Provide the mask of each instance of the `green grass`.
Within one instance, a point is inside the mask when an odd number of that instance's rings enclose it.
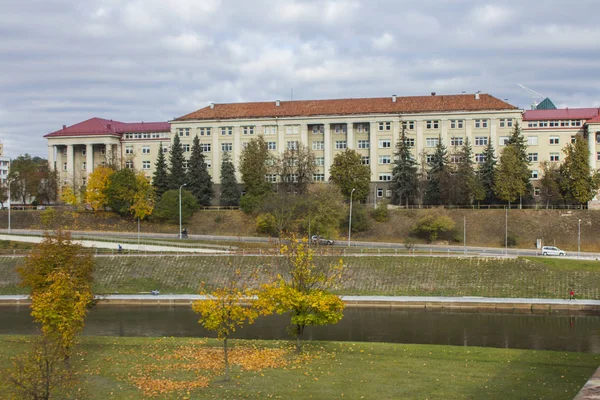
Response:
[[[186,372],[183,366],[171,371],[167,366],[175,362],[163,359],[182,347],[200,351],[207,346],[217,346],[214,360],[220,361],[220,341],[184,338],[137,338],[83,337],[72,361],[79,378],[77,399],[143,399],[148,397],[132,384],[129,375],[190,381],[200,376],[209,376],[209,387],[152,397],[158,399],[192,398],[227,399],[263,399],[267,398],[294,399],[497,399],[571,399],[578,392],[600,363],[600,355],[558,352],[430,345],[412,345],[379,343],[313,342],[305,347],[310,357],[301,362],[293,363],[295,355],[289,352],[284,358],[291,364],[254,371],[242,370],[237,365],[232,368],[232,382],[223,382],[219,370],[192,369]],[[9,358],[27,349],[26,337],[0,336],[0,369],[9,366]],[[287,342],[240,341],[231,340],[230,347],[289,348]],[[185,358],[175,361],[189,366]],[[158,371],[148,372],[153,366],[158,366]]]

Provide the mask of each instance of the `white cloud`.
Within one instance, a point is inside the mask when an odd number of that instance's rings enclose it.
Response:
[[[194,33],[186,33],[175,36],[167,36],[164,40],[165,45],[170,48],[185,52],[192,52],[200,50],[212,44],[211,41],[198,35]]]
[[[510,24],[511,22],[512,11],[508,8],[493,4],[489,4],[476,7],[471,13],[473,21],[478,24],[487,27],[495,27]]]
[[[386,50],[393,46],[395,40],[393,35],[387,32],[380,36],[373,39],[373,44],[377,49],[382,50]]]

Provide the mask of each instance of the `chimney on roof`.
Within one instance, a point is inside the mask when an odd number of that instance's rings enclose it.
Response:
[[[210,108],[213,109],[214,109],[215,105],[214,103],[210,103]]]
[[[65,125],[63,125],[63,129],[66,129],[68,127]]]
[[[431,92],[431,96],[435,96],[436,94],[436,92]]]
[[[395,94],[393,95],[392,96],[392,102],[394,102],[394,104],[397,100],[397,96]]]
[[[112,130],[112,125],[110,122],[108,125],[107,123],[107,128],[109,131]]]
[[[279,107],[280,105],[280,100],[276,100],[275,103],[276,107]]]
[[[475,99],[478,100],[480,99],[480,91],[477,91],[475,94]]]

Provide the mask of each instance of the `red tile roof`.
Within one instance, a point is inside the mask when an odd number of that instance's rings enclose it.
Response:
[[[120,136],[124,133],[149,132],[170,132],[170,124],[167,122],[144,122],[126,123],[98,118],[92,118],[76,124],[48,134],[43,137],[47,137],[85,136],[108,135],[115,135]]]
[[[398,97],[394,103],[391,97],[321,100],[282,101],[278,107],[275,102],[262,102],[219,104],[215,104],[213,109],[209,106],[175,119],[175,121],[228,119],[289,117],[340,115],[388,114],[409,113],[446,112],[500,110],[517,110],[518,108],[488,94],[480,94],[480,98],[476,99],[474,94],[462,94],[458,95],[442,95]]]
[[[588,120],[587,121],[588,125],[590,123],[600,123],[600,112],[599,115],[598,115],[595,117]]]
[[[574,108],[572,109],[566,108],[564,109],[534,110],[529,110],[525,111],[523,118],[524,121],[553,120],[585,120],[599,116],[599,108]]]

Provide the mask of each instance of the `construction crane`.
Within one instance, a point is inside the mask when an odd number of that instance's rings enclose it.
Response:
[[[531,108],[532,110],[536,110],[539,103],[538,99],[544,100],[543,99],[547,97],[519,83],[517,83],[517,85],[531,94],[532,100]]]

